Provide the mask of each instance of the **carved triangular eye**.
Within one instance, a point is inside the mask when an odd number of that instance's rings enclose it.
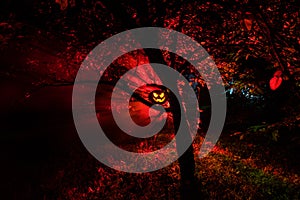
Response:
[[[162,98],[166,95],[162,92],[159,96],[161,97],[159,98]]]
[[[155,91],[153,94],[154,97],[158,97],[158,95]]]

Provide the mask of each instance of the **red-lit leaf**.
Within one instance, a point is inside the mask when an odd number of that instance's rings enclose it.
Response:
[[[55,2],[60,5],[60,9],[63,10],[65,10],[68,6],[68,1],[66,0],[56,0]]]
[[[276,77],[281,77],[282,73],[282,71],[281,70],[277,70],[274,74],[273,76]]]
[[[244,22],[247,29],[249,32],[252,28],[252,20],[250,19],[244,19]]]
[[[282,83],[282,79],[283,78],[279,77],[274,76],[270,81],[269,83],[270,87],[272,90],[276,90],[281,84]]]

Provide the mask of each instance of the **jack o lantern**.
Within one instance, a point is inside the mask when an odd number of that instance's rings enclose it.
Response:
[[[156,90],[152,91],[149,95],[149,99],[155,104],[163,104],[167,101],[168,97],[167,92],[163,90]]]

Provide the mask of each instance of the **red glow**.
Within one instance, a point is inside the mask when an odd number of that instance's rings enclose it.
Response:
[[[270,87],[272,90],[276,90],[281,84],[282,83],[282,79],[281,74],[282,76],[282,71],[279,70],[275,72],[269,83]]]

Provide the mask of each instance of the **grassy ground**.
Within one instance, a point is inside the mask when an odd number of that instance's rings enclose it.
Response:
[[[223,136],[214,149],[209,155],[201,159],[197,157],[198,153],[196,149],[195,154],[196,164],[197,190],[207,199],[300,199],[300,186],[299,169],[293,162],[293,157],[289,156],[289,152],[284,152],[282,147],[276,146],[276,144],[270,145],[264,145],[255,141],[263,140],[263,138],[246,138],[241,141],[237,135],[231,136]],[[178,163],[176,162],[165,168],[151,173],[133,174],[115,171],[100,164],[85,152],[72,154],[72,161],[67,163],[64,167],[57,171],[56,177],[51,184],[47,183],[43,186],[45,196],[49,198],[53,197],[61,199],[179,199],[179,186],[180,176]],[[194,148],[199,149],[202,138],[198,136],[194,143]],[[143,148],[152,148],[150,143]],[[275,149],[277,153],[272,152]]]

